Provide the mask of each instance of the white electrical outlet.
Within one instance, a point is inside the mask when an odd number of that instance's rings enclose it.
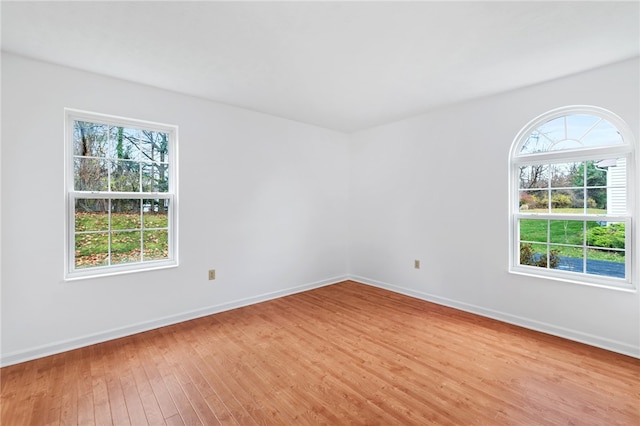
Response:
[[[208,271],[208,279],[211,280],[215,280],[215,269],[212,269]]]

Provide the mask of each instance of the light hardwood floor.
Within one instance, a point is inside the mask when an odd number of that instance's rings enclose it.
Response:
[[[2,405],[0,423],[4,426],[22,425],[89,424],[139,425],[152,424],[235,424],[242,425],[265,424],[357,424],[406,425],[413,424],[490,425],[513,424],[640,425],[640,360],[495,321],[349,281],[322,288],[1,369]]]

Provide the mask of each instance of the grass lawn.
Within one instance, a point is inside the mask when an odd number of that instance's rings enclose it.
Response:
[[[582,214],[584,209],[580,208],[553,208],[551,213],[560,214]],[[586,213],[596,215],[603,215],[607,213],[606,209],[588,208]],[[549,213],[548,209],[529,209],[522,212],[535,213]]]
[[[141,221],[140,214],[120,213],[111,213],[111,233],[109,233],[109,217],[107,213],[91,213],[77,212],[75,216],[75,227],[76,233],[75,246],[76,268],[105,265],[109,264],[109,235],[111,235],[111,264],[118,264],[136,262],[144,261],[163,259],[168,258],[168,218],[166,214],[144,213]]]

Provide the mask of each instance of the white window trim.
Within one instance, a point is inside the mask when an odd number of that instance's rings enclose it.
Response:
[[[509,273],[540,278],[544,278],[577,284],[627,291],[637,290],[638,274],[637,243],[640,239],[640,233],[635,224],[638,219],[637,199],[638,185],[635,180],[638,166],[635,150],[635,139],[629,126],[617,115],[600,107],[590,106],[568,106],[552,110],[533,119],[519,132],[512,143],[509,158]],[[585,215],[568,215],[520,212],[518,191],[519,187],[518,172],[519,166],[546,163],[567,161],[588,161],[617,155],[626,157],[629,165],[627,169],[627,214],[622,216],[600,215],[589,216]],[[518,264],[520,254],[518,220],[523,218],[536,219],[577,220],[605,220],[625,223],[626,256],[625,261],[625,279],[522,265]],[[556,118],[574,114],[588,114],[604,118],[617,128],[621,133],[624,143],[607,147],[601,147],[554,151],[545,153],[523,154],[518,153],[529,134],[542,124]]]
[[[64,108],[65,172],[65,273],[64,277],[66,281],[115,275],[178,267],[178,126],[98,113],[68,108]],[[74,186],[73,151],[73,120],[79,120],[117,126],[129,127],[168,133],[171,141],[168,155],[169,171],[169,187],[167,193],[107,192],[75,191]],[[168,236],[169,254],[167,259],[79,269],[75,269],[75,243],[74,239],[75,219],[75,201],[79,198],[109,198],[113,199],[122,198],[132,199],[165,198],[169,199],[168,224]]]

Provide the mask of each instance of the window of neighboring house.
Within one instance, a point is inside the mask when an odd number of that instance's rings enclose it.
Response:
[[[628,127],[618,116],[601,108],[586,107],[566,107],[551,111],[535,119],[522,129],[513,143],[510,158],[510,190],[511,230],[510,270],[513,272],[591,284],[628,288],[632,288],[632,257],[633,247],[632,228],[634,216],[634,146],[633,137]]]
[[[66,279],[137,271],[177,265],[177,188],[176,175],[177,126],[172,126],[66,109],[66,129],[67,246]]]

